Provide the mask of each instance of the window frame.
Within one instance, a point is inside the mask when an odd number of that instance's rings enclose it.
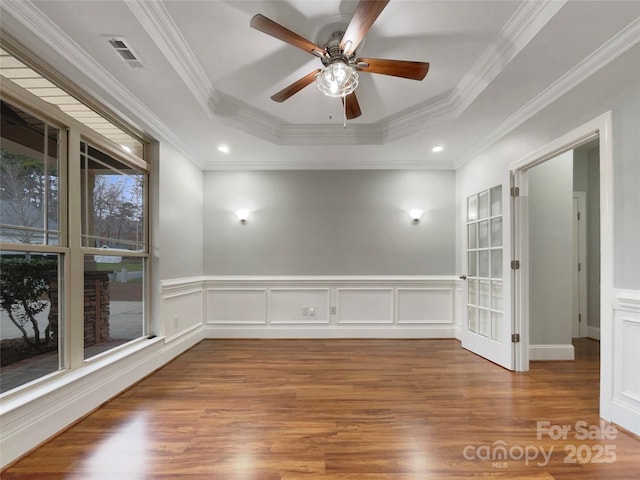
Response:
[[[120,146],[77,121],[52,105],[32,94],[8,79],[3,77],[0,87],[0,95],[4,101],[59,129],[59,200],[59,245],[46,245],[7,243],[0,243],[1,251],[54,253],[60,255],[59,276],[60,299],[59,308],[59,327],[63,334],[59,344],[59,370],[48,374],[0,394],[0,398],[5,399],[30,392],[85,365],[102,361],[110,357],[117,358],[123,350],[136,347],[154,333],[151,291],[153,283],[151,249],[152,233],[150,216],[152,209],[149,203],[152,171],[150,161],[150,141],[137,138],[143,143],[144,159],[124,151]],[[111,155],[119,161],[144,172],[144,230],[145,246],[144,251],[134,251],[113,249],[113,253],[121,252],[128,256],[143,257],[144,273],[142,336],[89,358],[84,359],[84,256],[94,254],[98,249],[82,246],[81,211],[80,204],[81,194],[80,142],[87,142]],[[3,45],[3,49],[12,52]]]

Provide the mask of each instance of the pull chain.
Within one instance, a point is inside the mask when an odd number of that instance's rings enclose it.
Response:
[[[343,107],[344,105],[343,112],[343,128],[345,129],[347,128],[346,117],[346,97],[342,97]]]
[[[345,129],[347,128],[346,105],[346,98],[341,96],[341,100],[343,104],[343,128]],[[332,120],[333,118],[333,109],[334,97],[329,96],[329,119]]]

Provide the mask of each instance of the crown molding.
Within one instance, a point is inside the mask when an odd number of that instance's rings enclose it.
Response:
[[[181,140],[150,110],[141,102],[103,67],[46,16],[29,0],[20,1],[2,1],[2,9],[12,17],[22,26],[42,42],[47,45],[65,60],[76,68],[94,84],[109,94],[111,98],[117,98],[140,121],[132,122],[149,128],[141,128],[142,132],[150,130],[151,135],[159,139],[163,139],[180,149],[187,158],[201,169],[204,163],[195,161],[191,156],[187,154],[188,150]],[[102,100],[101,102],[120,114],[121,110],[114,107],[112,103]],[[95,92],[91,92],[97,98],[101,98]]]
[[[560,9],[567,0],[548,1],[540,0],[523,2],[503,27],[497,37],[488,47],[458,85],[447,98],[431,100],[372,124],[357,124],[346,130],[340,125],[309,125],[293,126],[274,116],[216,90],[162,1],[146,0],[134,1],[128,0],[127,5],[199,103],[210,116],[215,115],[228,124],[253,135],[279,145],[364,144],[385,144],[429,128],[436,124],[459,116]]]
[[[169,12],[161,1],[142,0],[126,0],[126,4],[135,17],[182,80],[196,100],[211,119],[214,115],[211,106],[216,104],[219,100],[218,94],[204,69],[189,46],[186,40],[172,18]]]
[[[276,144],[280,144],[279,131],[281,122],[279,118],[261,111],[234,97],[218,92],[215,100],[211,99],[209,103],[210,111],[214,113],[217,119],[226,124]]]
[[[341,123],[338,125],[316,124],[302,125],[293,125],[289,124],[280,128],[280,132],[281,144],[292,145],[377,145],[383,144],[383,131],[375,125],[352,124],[348,123],[346,127]]]
[[[454,109],[453,96],[453,92],[451,92],[445,97],[435,101],[430,100],[412,108],[383,120],[379,124],[385,134],[383,143],[394,141],[426,129],[442,122],[453,118]]]
[[[496,38],[482,54],[457,86],[452,96],[453,108],[457,117],[464,112],[485,89],[558,12],[565,5],[566,0],[549,1],[545,0],[523,2],[503,27]]]
[[[319,124],[296,125],[285,123],[281,123],[280,119],[253,107],[231,96],[219,92],[217,101],[211,108],[222,122],[275,144],[282,145],[359,145],[382,144],[383,130],[375,126],[348,123],[346,129],[342,123],[333,125]]]
[[[256,170],[356,170],[360,169],[371,170],[454,170],[453,162],[443,161],[430,161],[426,160],[406,161],[392,159],[380,161],[363,159],[351,159],[347,161],[339,159],[306,160],[298,159],[284,159],[269,161],[206,161],[204,170],[211,171]]]
[[[480,153],[518,127],[598,71],[640,42],[640,17],[636,19],[554,82],[511,115],[479,143],[471,149],[469,154],[462,156],[462,161],[456,164],[456,168],[461,167],[480,154]]]

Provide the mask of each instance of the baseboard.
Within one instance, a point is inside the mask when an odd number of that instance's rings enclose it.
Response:
[[[625,402],[622,402],[618,399],[613,399],[613,410],[612,421],[635,435],[640,436],[640,410]]]
[[[164,365],[177,356],[202,340],[202,330],[198,329],[176,338],[170,343],[166,343],[160,338],[149,340],[149,344],[140,343],[131,349],[127,350],[117,359],[107,359],[102,365],[91,364],[71,372],[64,373],[23,395],[14,395],[8,399],[3,399],[0,418],[2,429],[2,437],[0,441],[0,468],[3,468],[63,430],[104,403]]]
[[[455,338],[456,340],[462,341],[463,331],[461,326],[457,324],[454,326]]]
[[[437,326],[404,327],[384,326],[373,325],[351,326],[295,327],[284,325],[271,325],[267,326],[253,325],[249,328],[238,326],[217,326],[205,325],[203,332],[203,337],[208,339],[223,338],[287,339],[304,338],[316,338],[320,339],[333,338],[341,338],[384,339],[388,338],[401,339],[432,339],[455,338],[455,326],[450,326],[443,327]]]
[[[558,361],[575,360],[575,353],[573,345],[529,345],[529,361]]]
[[[587,337],[593,339],[600,340],[600,327],[592,326],[588,326],[588,328]]]

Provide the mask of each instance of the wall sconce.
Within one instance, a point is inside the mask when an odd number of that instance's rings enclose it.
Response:
[[[250,213],[249,210],[245,209],[240,209],[235,212],[239,220],[242,224],[246,223]]]
[[[408,213],[413,223],[418,223],[423,215],[423,211],[419,209],[412,209],[408,211]]]

